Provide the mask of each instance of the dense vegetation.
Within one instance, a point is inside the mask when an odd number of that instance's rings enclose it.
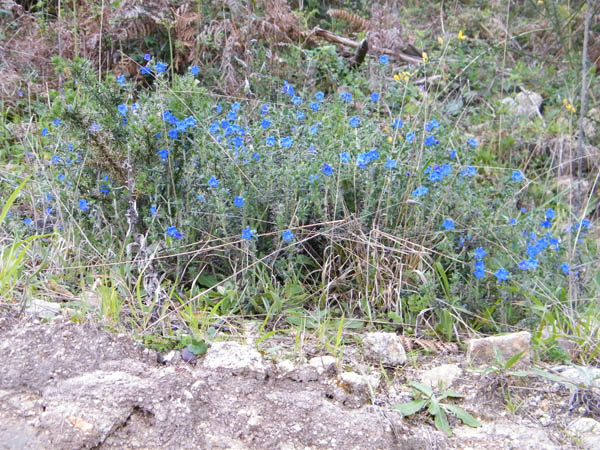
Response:
[[[460,340],[465,331],[502,332],[517,329],[532,329],[546,357],[567,357],[551,345],[557,336],[566,335],[580,343],[582,359],[597,358],[599,276],[597,235],[598,87],[594,55],[597,18],[586,23],[586,2],[548,2],[452,2],[451,6],[353,3],[327,13],[322,1],[291,5],[282,1],[177,3],[172,16],[149,19],[151,10],[137,11],[140,27],[117,32],[132,16],[129,4],[63,6],[38,3],[27,13],[7,12],[6,31],[34,18],[38,27],[38,43],[50,54],[53,24],[59,26],[55,36],[71,43],[43,65],[45,85],[32,73],[23,73],[16,55],[5,64],[14,71],[13,91],[2,94],[2,191],[5,196],[0,284],[3,308],[41,297],[56,301],[95,297],[97,302],[72,302],[74,319],[97,313],[112,327],[130,329],[153,342],[162,338],[185,342],[210,338],[216,327],[258,317],[264,333],[294,327],[318,331],[325,346],[345,328],[388,327],[444,340]],[[81,32],[106,14],[110,39],[86,53],[76,46]],[[342,34],[356,44],[366,37],[371,48],[363,64],[354,63],[354,50],[330,43]],[[590,56],[582,63],[584,33],[591,37]],[[541,340],[541,330],[549,324],[555,332],[549,340]]]

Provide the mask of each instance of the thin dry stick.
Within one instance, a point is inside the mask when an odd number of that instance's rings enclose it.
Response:
[[[583,163],[583,143],[585,136],[583,122],[587,111],[587,73],[589,68],[588,53],[590,26],[593,11],[595,2],[592,0],[587,0],[584,34],[584,39],[582,55],[581,90],[581,101],[578,136],[578,141],[577,154],[579,159],[578,164],[578,171],[577,175],[580,179],[582,177]]]
[[[504,47],[502,67],[502,71],[504,71],[506,66],[507,45],[508,37],[508,26],[510,14],[510,9],[511,1],[509,0],[507,3],[506,20],[506,24],[505,28],[506,30],[504,40]],[[501,113],[499,118],[498,139],[498,149],[502,148],[501,147],[502,133],[502,122],[503,114]],[[501,76],[501,93],[503,93],[504,80],[504,76]]]

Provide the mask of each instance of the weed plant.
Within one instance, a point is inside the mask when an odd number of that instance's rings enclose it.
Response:
[[[432,61],[404,72],[394,71],[385,54],[374,64],[376,90],[355,74],[355,82],[338,91],[310,92],[283,80],[269,102],[213,96],[198,83],[199,68],[192,65],[184,75],[173,74],[168,65],[147,55],[140,70],[150,87],[141,90],[123,75],[100,82],[84,61],[55,61],[58,72],[70,74],[62,92],[51,94],[49,111],[38,134],[29,136],[23,157],[35,179],[29,183],[29,204],[13,214],[9,227],[16,233],[32,235],[52,229],[56,242],[67,243],[54,271],[75,289],[100,276],[114,280],[111,286],[128,299],[121,313],[143,328],[176,317],[188,327],[203,330],[206,319],[255,314],[274,325],[282,319],[292,324],[307,326],[307,318],[342,317],[373,321],[389,320],[408,329],[427,323],[430,331],[450,339],[466,327],[489,331],[503,331],[570,317],[597,307],[597,247],[589,235],[593,226],[585,211],[574,211],[551,192],[535,191],[539,175],[519,167],[487,164],[490,144],[460,123],[461,116],[435,106],[445,87],[433,88],[424,81],[442,69]]]

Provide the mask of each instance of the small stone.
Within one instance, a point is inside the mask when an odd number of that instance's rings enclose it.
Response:
[[[196,361],[197,358],[195,354],[193,353],[186,347],[181,350],[181,356],[183,361],[188,363],[192,363]]]
[[[324,373],[336,373],[336,365],[337,361],[335,357],[328,355],[325,356],[315,357],[309,361],[309,365],[317,370],[318,374],[320,375]]]
[[[424,372],[421,374],[420,379],[421,383],[429,385],[433,387],[450,387],[463,372],[456,364],[444,364]]]
[[[295,365],[294,364],[291,360],[282,360],[276,364],[276,371],[282,374],[287,374],[291,372],[295,369]]]
[[[523,330],[523,332],[513,333],[505,335],[476,339],[472,339],[468,341],[467,356],[467,360],[470,364],[479,365],[492,365],[498,362],[497,352],[501,355],[505,363],[518,353],[524,352],[521,357],[511,368],[527,368],[530,364],[530,344],[531,334]]]
[[[216,369],[221,368],[225,369],[246,370],[263,373],[267,370],[263,359],[260,353],[251,347],[246,345],[241,345],[234,342],[216,342],[211,345],[204,358],[203,366],[208,369]]]
[[[506,106],[508,114],[515,117],[523,117],[531,120],[534,116],[542,117],[540,110],[543,100],[542,96],[535,92],[523,89],[522,91],[513,98],[509,97],[503,99],[502,104]]]
[[[553,369],[558,372],[563,379],[564,377],[566,382],[575,385],[581,386],[585,388],[595,387],[596,388],[600,388],[600,368],[581,366],[574,365],[572,366],[558,366]]]
[[[379,364],[390,367],[406,363],[406,353],[399,336],[391,332],[374,332],[367,333],[363,339],[363,346],[365,350],[365,356],[369,359]]]
[[[591,418],[583,417],[575,420],[569,424],[567,431],[575,435],[579,438],[579,443],[581,448],[592,450],[600,450],[600,422],[599,422]]]
[[[343,372],[340,376],[340,381],[343,387],[350,393],[363,396],[375,391],[379,385],[380,381],[380,377],[376,375],[363,375],[353,372]]]
[[[50,302],[38,299],[32,299],[28,304],[25,310],[25,315],[33,316],[42,319],[48,320],[53,318],[61,313],[61,307],[60,303]]]

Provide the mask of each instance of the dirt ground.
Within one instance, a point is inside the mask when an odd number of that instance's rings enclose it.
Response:
[[[0,317],[0,449],[110,449],[388,449],[555,449],[576,448],[579,442],[568,434],[568,423],[579,416],[568,410],[571,391],[556,383],[539,379],[520,383],[512,381],[509,390],[501,390],[507,380],[470,370],[464,364],[464,356],[429,356],[416,354],[401,368],[384,370],[378,390],[363,395],[344,386],[335,370],[319,373],[306,364],[290,363],[285,371],[281,362],[265,356],[275,352],[261,352],[263,359],[248,367],[226,368],[210,366],[201,358],[192,364],[184,362],[179,355],[167,364],[159,364],[156,351],[145,349],[127,336],[114,334],[95,324],[78,325],[61,316],[49,322]],[[484,426],[474,429],[451,420],[455,436],[448,437],[435,429],[429,417],[421,413],[406,419],[393,409],[394,404],[412,399],[406,381],[419,379],[420,373],[443,364],[460,367],[461,374],[451,388],[466,395],[459,404],[477,418]],[[346,368],[358,354],[348,350],[341,367]]]

